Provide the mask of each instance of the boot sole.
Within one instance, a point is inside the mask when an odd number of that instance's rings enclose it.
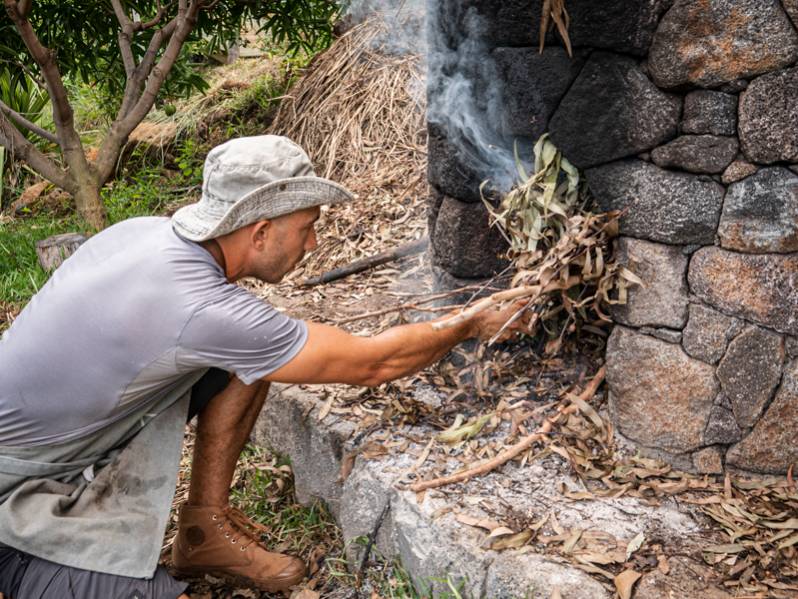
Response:
[[[288,584],[284,582],[280,583],[273,583],[259,582],[249,578],[224,572],[206,569],[178,568],[173,568],[174,573],[180,576],[192,578],[203,578],[206,574],[222,580],[226,583],[238,587],[255,589],[272,593],[284,591],[297,584],[305,578],[304,574],[301,578]]]

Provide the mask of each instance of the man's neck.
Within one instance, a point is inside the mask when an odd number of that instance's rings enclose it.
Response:
[[[210,239],[212,240],[203,241],[199,243],[205,250],[209,252],[225,274],[229,279],[226,267],[227,265],[223,250],[220,245],[215,239]]]

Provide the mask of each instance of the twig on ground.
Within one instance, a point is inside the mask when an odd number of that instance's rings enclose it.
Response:
[[[380,514],[372,530],[367,537],[368,539],[361,561],[358,573],[356,579],[356,587],[359,591],[365,571],[367,562],[378,533],[387,514],[390,509],[390,501],[387,501]]]
[[[312,286],[331,282],[402,258],[423,252],[427,247],[429,243],[429,239],[425,236],[424,238],[408,243],[388,251],[383,252],[376,255],[361,259],[339,268],[334,269],[318,276],[309,278],[302,282],[302,286]]]
[[[501,466],[521,454],[537,442],[545,438],[562,416],[574,413],[579,410],[578,402],[573,402],[569,405],[560,407],[554,416],[545,420],[543,424],[536,432],[526,436],[517,443],[494,458],[476,467],[452,475],[416,483],[410,486],[411,491],[417,492],[465,481],[489,472]],[[601,367],[594,377],[579,396],[578,400],[587,401],[594,395],[603,381],[606,373],[606,367]]]

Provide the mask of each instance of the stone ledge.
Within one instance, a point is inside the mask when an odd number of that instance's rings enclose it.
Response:
[[[391,505],[380,527],[375,545],[385,558],[399,558],[419,589],[443,590],[440,581],[450,577],[456,585],[462,585],[464,597],[512,598],[522,596],[537,599],[549,599],[555,585],[569,599],[608,599],[612,596],[604,586],[571,564],[559,562],[557,557],[534,553],[531,546],[499,552],[482,548],[487,533],[457,522],[450,506],[457,504],[455,511],[477,513],[480,498],[507,502],[522,513],[552,510],[563,527],[599,530],[620,539],[631,539],[640,531],[663,538],[689,539],[701,530],[690,513],[680,512],[675,503],[667,502],[655,509],[630,498],[569,502],[560,495],[559,485],[578,490],[578,485],[554,457],[519,468],[513,464],[467,484],[427,492],[420,504],[415,493],[397,489],[396,482],[417,459],[406,453],[369,460],[357,458],[345,482],[338,481],[341,464],[349,444],[358,441],[354,424],[329,413],[322,422],[317,418],[323,401],[316,392],[295,386],[275,386],[254,429],[254,441],[288,455],[292,461],[298,499],[305,504],[319,499],[329,505],[348,543],[373,531],[386,503]],[[431,431],[414,427],[409,433],[419,438],[428,437]],[[358,547],[350,543],[348,557],[356,563]]]

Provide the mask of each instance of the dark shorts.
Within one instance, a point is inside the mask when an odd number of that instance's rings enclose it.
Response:
[[[187,590],[188,585],[177,581],[170,576],[164,568],[159,566],[152,579],[138,579],[93,572],[59,565],[26,554],[10,548],[0,547],[0,592],[7,599],[176,599]]]
[[[202,411],[207,404],[219,393],[227,386],[230,380],[230,374],[223,370],[216,368],[210,368],[197,383],[195,383],[191,390],[191,396],[187,421],[189,421]]]

